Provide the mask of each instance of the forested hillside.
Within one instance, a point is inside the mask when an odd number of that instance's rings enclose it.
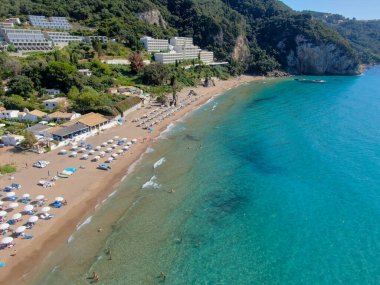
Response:
[[[352,45],[357,51],[362,62],[369,64],[380,64],[380,20],[363,20],[349,19],[337,14],[332,14],[309,11],[305,11],[305,13],[309,13],[315,18],[321,21],[337,31],[341,35],[349,40]]]
[[[206,49],[213,50],[218,60],[229,60],[238,71],[247,70],[256,73],[265,73],[274,69],[284,69],[293,73],[316,74],[354,74],[358,72],[358,60],[356,52],[349,42],[336,32],[306,13],[296,13],[281,2],[276,0],[122,0],[1,0],[0,17],[17,16],[24,17],[29,14],[66,16],[79,25],[91,28],[90,32],[103,34],[116,39],[133,49],[142,49],[139,38],[144,35],[156,37],[169,37],[175,35],[192,36],[195,43]]]

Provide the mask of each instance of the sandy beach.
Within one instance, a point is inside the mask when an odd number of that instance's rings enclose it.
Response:
[[[155,131],[151,133],[136,126],[132,119],[140,117],[150,111],[144,107],[129,114],[125,118],[125,122],[117,126],[102,132],[98,135],[88,138],[86,142],[95,146],[116,136],[140,139],[130,149],[111,163],[112,169],[108,171],[97,170],[96,166],[104,162],[105,158],[96,163],[90,160],[80,160],[80,155],[76,158],[71,158],[66,155],[57,155],[59,149],[40,155],[32,153],[15,153],[8,149],[0,149],[0,164],[12,163],[17,166],[17,172],[11,176],[15,178],[10,181],[10,175],[0,176],[0,185],[1,189],[15,182],[22,184],[22,189],[16,190],[16,195],[19,197],[28,192],[33,200],[38,195],[43,194],[48,199],[46,206],[54,201],[54,197],[61,196],[67,200],[68,204],[59,209],[52,208],[50,212],[56,216],[51,220],[39,220],[33,228],[25,232],[29,235],[33,235],[33,239],[14,238],[16,245],[12,248],[5,249],[0,251],[0,261],[6,264],[1,269],[0,283],[17,284],[28,284],[30,277],[38,267],[40,261],[59,244],[66,241],[72,232],[76,230],[77,225],[84,221],[97,205],[109,195],[127,174],[129,169],[154,142],[157,138],[169,125],[203,104],[214,96],[221,94],[225,91],[246,82],[262,79],[264,77],[242,76],[225,81],[216,81],[216,86],[207,88],[201,86],[194,88],[184,88],[179,95],[180,100],[186,97],[190,90],[194,90],[199,95],[197,100],[174,114],[153,127]],[[68,178],[63,178],[56,181],[54,187],[44,188],[36,184],[40,180],[48,178],[48,173],[52,176],[67,167],[74,167],[79,170]],[[46,160],[51,162],[46,168],[39,169],[32,166],[37,160]],[[9,218],[15,213],[23,211],[24,204],[20,203],[19,207],[8,213]],[[13,228],[23,225],[27,220],[29,216],[24,216],[22,221],[17,223]],[[10,256],[16,248],[18,254]],[[123,147],[118,146],[116,151]]]

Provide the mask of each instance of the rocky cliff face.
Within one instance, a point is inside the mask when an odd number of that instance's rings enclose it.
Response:
[[[232,55],[231,55],[234,60],[240,63],[244,63],[248,58],[250,54],[250,52],[247,39],[243,35],[239,35],[236,40],[235,46],[232,52]]]
[[[287,55],[287,65],[289,73],[297,74],[320,75],[326,74],[327,75],[354,75],[360,73],[360,66],[358,60],[354,58],[340,47],[333,43],[323,43],[319,44],[313,43],[301,35],[298,35],[295,40],[296,45],[295,48],[290,50]],[[283,50],[283,43],[279,43],[278,48]]]
[[[156,25],[160,27],[165,28],[167,27],[167,24],[163,18],[159,10],[155,9],[153,10],[142,12],[137,14],[137,17],[147,23],[147,24]]]

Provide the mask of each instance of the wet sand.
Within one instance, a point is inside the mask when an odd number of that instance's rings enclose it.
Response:
[[[54,197],[61,196],[68,200],[68,205],[58,209],[52,208],[51,213],[56,216],[49,221],[39,220],[34,228],[25,232],[29,235],[33,235],[33,239],[27,240],[18,238],[14,240],[16,244],[14,248],[2,250],[0,254],[1,261],[7,265],[1,269],[0,283],[5,282],[12,284],[28,284],[30,277],[38,268],[39,262],[61,243],[66,241],[71,234],[87,215],[91,213],[97,205],[109,195],[127,174],[129,169],[155,140],[169,125],[206,102],[211,98],[243,83],[262,79],[262,77],[243,76],[225,81],[217,81],[215,87],[208,87],[186,88],[180,92],[179,98],[185,98],[189,91],[193,90],[200,95],[199,99],[153,127],[154,132],[150,133],[140,128],[136,127],[136,123],[131,122],[132,118],[137,118],[150,111],[145,108],[132,112],[126,116],[126,123],[105,131],[100,134],[85,140],[95,146],[116,136],[131,138],[140,138],[138,143],[134,144],[130,150],[119,157],[111,163],[112,168],[109,172],[96,169],[97,164],[103,163],[105,159],[95,162],[80,160],[80,153],[76,159],[65,156],[57,155],[59,149],[45,154],[40,155],[31,153],[23,154],[12,153],[0,150],[1,164],[8,163],[15,163],[18,167],[18,172],[14,174],[14,181],[9,180],[9,176],[0,177],[0,187],[2,188],[14,182],[21,183],[23,188],[15,193],[20,197],[24,193],[29,193],[33,198],[40,194],[45,195],[48,200],[47,204],[54,202]],[[53,187],[45,189],[37,185],[38,181],[48,177],[48,170],[52,176],[67,167],[75,167],[79,170],[68,179],[59,179]],[[32,163],[38,160],[49,160],[51,165],[42,169],[33,168]],[[19,208],[12,211],[9,216],[22,210],[25,204],[20,204]],[[27,221],[27,215],[22,222],[18,222],[17,227]],[[14,249],[18,250],[16,256],[10,256]],[[86,169],[78,169],[82,165]]]

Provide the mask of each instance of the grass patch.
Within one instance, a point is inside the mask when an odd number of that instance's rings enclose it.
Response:
[[[16,167],[14,165],[6,164],[2,166],[0,166],[0,173],[3,174],[8,174],[16,172]]]

